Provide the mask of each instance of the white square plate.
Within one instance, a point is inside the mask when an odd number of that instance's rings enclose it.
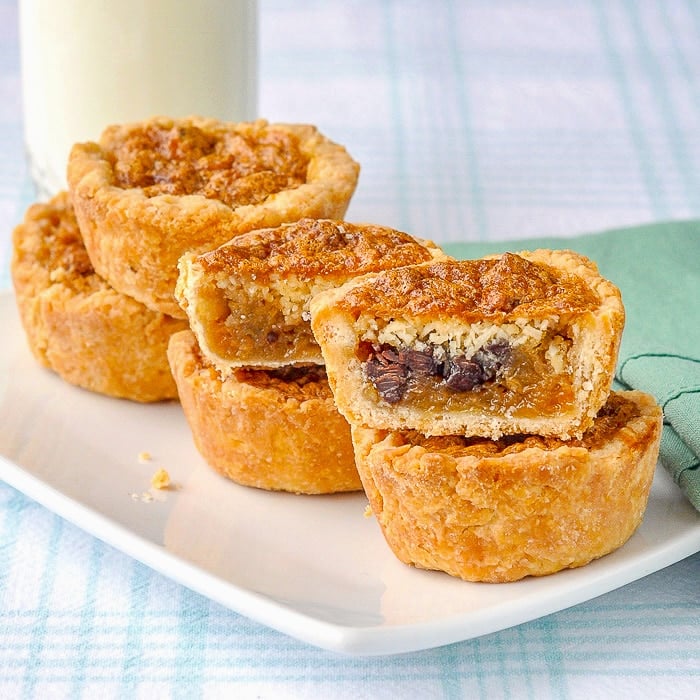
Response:
[[[621,549],[582,568],[508,584],[471,584],[437,572],[420,571],[401,564],[389,550],[374,519],[365,515],[366,498],[361,494],[310,497],[265,492],[239,486],[216,475],[199,457],[178,403],[141,405],[96,395],[67,384],[35,363],[27,347],[11,294],[0,295],[0,324],[4,335],[0,350],[0,478],[80,527],[184,585],[236,611],[297,638],[326,649],[361,655],[389,654],[431,648],[500,630],[593,598],[678,561],[700,550],[700,518],[662,468],[657,471],[643,525]],[[149,491],[150,477],[159,466],[167,469],[178,489],[161,492]],[[149,452],[154,459],[145,465],[138,460],[141,452]]]

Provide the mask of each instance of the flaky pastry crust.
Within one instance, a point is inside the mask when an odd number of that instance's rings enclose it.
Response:
[[[223,373],[241,366],[276,367],[304,363],[323,364],[323,357],[309,326],[309,300],[314,294],[340,285],[350,279],[372,272],[447,257],[435,244],[388,227],[369,224],[355,224],[339,220],[303,219],[296,222],[249,232],[238,236],[215,250],[198,255],[189,252],[180,259],[176,297],[185,311],[204,355]]]
[[[62,191],[46,204],[36,204],[27,209],[23,222],[14,229],[11,271],[18,308],[29,346],[36,359],[70,383],[101,394],[143,402],[177,398],[176,386],[170,372],[166,352],[170,335],[187,327],[186,322],[151,310],[133,299],[116,291],[94,271],[84,247],[67,193]]]
[[[590,430],[581,439],[566,442],[534,436],[511,438],[499,441],[451,436],[428,438],[414,432],[390,432],[356,426],[352,429],[358,467],[369,502],[390,548],[402,562],[421,568],[439,570],[469,581],[504,582],[554,573],[562,569],[579,567],[624,545],[642,521],[657,460],[662,420],[661,411],[651,396],[636,391],[613,393]]]
[[[600,276],[594,263],[571,251],[537,250],[473,260],[444,260],[380,272],[315,295],[310,304],[312,330],[321,348],[338,408],[350,422],[391,430],[414,429],[429,435],[465,434],[497,438],[504,434],[531,433],[567,438],[582,435],[606,400],[611,386],[624,322],[624,309],[618,288]]]
[[[168,351],[169,361],[178,386],[182,407],[191,429],[195,444],[207,463],[220,474],[242,485],[268,490],[279,490],[302,494],[324,494],[360,490],[361,484],[355,465],[349,425],[337,411],[322,368],[285,376],[243,368],[223,380],[215,368],[202,357],[194,334],[188,330],[172,335]]]
[[[358,181],[359,167],[343,147],[323,136],[314,126],[257,122],[235,124],[197,117],[178,119],[156,117],[145,122],[107,127],[99,141],[74,145],[68,162],[68,183],[85,244],[94,267],[113,287],[154,309],[181,318],[185,315],[173,297],[179,256],[188,251],[202,252],[214,248],[243,232],[308,217],[319,218],[342,218]]]

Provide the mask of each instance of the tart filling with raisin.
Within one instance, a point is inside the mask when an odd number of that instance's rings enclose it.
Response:
[[[591,423],[610,390],[625,315],[618,289],[600,276],[594,263],[570,251],[533,251],[475,260],[431,262],[384,272],[324,293],[311,301],[312,327],[322,350],[338,406],[350,422],[386,429],[415,429],[430,435],[465,434],[498,437],[505,433],[535,433],[566,438],[581,434]]]

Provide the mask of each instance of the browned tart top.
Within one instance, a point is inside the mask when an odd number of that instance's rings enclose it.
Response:
[[[245,384],[260,390],[270,390],[275,391],[285,398],[300,401],[313,400],[332,401],[332,393],[328,381],[325,367],[320,365],[305,365],[295,366],[291,365],[277,369],[265,369],[250,367],[235,368],[231,379],[240,384]],[[220,376],[214,367],[204,356],[193,334],[190,335],[187,341],[189,351],[195,359],[201,370],[220,381]]]
[[[207,272],[234,271],[249,276],[255,275],[258,281],[265,280],[272,273],[280,276],[295,275],[305,280],[320,277],[357,275],[401,265],[430,261],[435,246],[417,240],[408,234],[379,225],[353,224],[342,221],[303,219],[297,222],[274,228],[263,229],[240,235],[220,248],[200,256],[199,261]]]
[[[324,367],[317,365],[308,365],[304,366],[289,366],[274,370],[267,370],[248,367],[236,369],[233,374],[238,383],[245,383],[260,389],[270,389],[278,391],[286,397],[291,399],[302,400],[316,399],[325,400],[332,400],[332,393],[329,385]]]
[[[361,312],[382,317],[402,311],[409,315],[434,315],[455,317],[468,322],[481,319],[498,318],[505,320],[525,317],[533,319],[543,318],[553,313],[578,312],[595,309],[600,303],[599,295],[581,277],[548,264],[531,261],[514,253],[506,253],[496,259],[448,260],[384,271],[369,281],[360,283],[345,294],[340,306],[356,314]]]
[[[259,203],[272,194],[301,185],[306,181],[308,158],[301,152],[298,137],[286,131],[263,125],[255,125],[249,130],[229,128],[207,129],[186,121],[154,121],[135,125],[116,140],[108,128],[101,140],[114,169],[115,185],[124,188],[142,188],[147,197],[164,194],[182,195],[197,194],[221,201],[231,207]]]
[[[61,192],[48,202],[33,205],[27,210],[24,221],[15,230],[16,247],[23,252],[23,260],[27,261],[31,259],[46,276],[46,284],[59,283],[68,286],[78,292],[88,292],[105,284],[96,274],[86,251],[67,192]],[[38,285],[39,279],[35,278],[34,282]]]

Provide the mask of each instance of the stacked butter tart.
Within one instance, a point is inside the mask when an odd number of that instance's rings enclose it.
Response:
[[[196,117],[177,119],[157,117],[142,122],[106,127],[98,142],[78,143],[72,148],[67,165],[68,192],[61,192],[51,201],[30,207],[14,234],[12,275],[21,317],[31,349],[39,361],[70,382],[99,393],[140,401],[154,401],[178,397],[167,359],[169,335],[188,327],[185,314],[173,296],[179,258],[184,252],[209,250],[244,231],[310,216],[343,216],[356,186],[359,167],[342,146],[333,143],[310,125],[270,124],[264,120],[237,124]]]
[[[619,289],[600,276],[594,263],[571,251],[540,250],[471,260],[432,261],[366,276],[315,296],[310,305],[312,329],[321,348],[337,407],[351,424],[357,466],[372,509],[392,550],[402,561],[423,568],[440,570],[467,580],[501,582],[580,566],[621,546],[641,523],[659,450],[661,410],[647,394],[610,391],[625,316]]]
[[[435,245],[383,226],[354,224],[340,220],[303,219],[298,222],[246,233],[208,253],[183,255],[175,293],[190,322],[191,330],[173,335],[168,352],[182,403],[198,448],[212,467],[239,484],[308,494],[358,490],[362,487],[356,467],[349,425],[337,410],[328,382],[321,352],[310,328],[309,303],[315,293],[338,286],[355,277],[409,263],[446,257]]]

